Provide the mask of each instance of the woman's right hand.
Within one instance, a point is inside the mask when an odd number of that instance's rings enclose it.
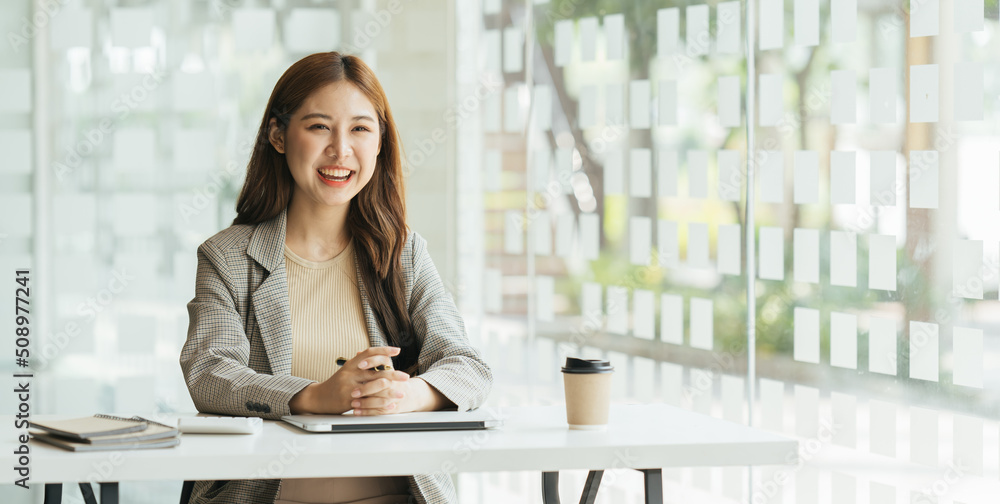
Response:
[[[310,384],[295,395],[289,403],[292,414],[341,414],[352,409],[352,392],[368,382],[383,379],[390,381],[405,381],[409,379],[408,373],[393,370],[377,371],[373,368],[380,365],[392,366],[391,357],[399,354],[399,347],[372,347],[360,352],[354,357],[346,362],[343,366],[324,382]]]

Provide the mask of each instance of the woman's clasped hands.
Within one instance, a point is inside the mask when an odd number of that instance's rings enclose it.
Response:
[[[410,377],[407,373],[392,369],[391,357],[397,355],[401,350],[397,347],[373,347],[359,352],[324,382],[311,384],[294,396],[290,404],[293,413],[332,414],[340,414],[353,409],[355,415],[380,415],[413,411],[417,409],[410,385]],[[380,366],[388,366],[385,370],[379,371],[374,368]]]

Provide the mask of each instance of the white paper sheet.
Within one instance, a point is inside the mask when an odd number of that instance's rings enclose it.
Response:
[[[651,254],[651,243],[652,223],[650,217],[640,216],[630,217],[629,235],[630,239],[630,259],[632,264],[641,265],[649,265]]]
[[[510,133],[517,133],[523,130],[525,123],[525,108],[521,103],[521,92],[525,85],[517,83],[507,87],[504,91],[503,95],[504,109],[504,119],[503,117],[504,131]]]
[[[895,206],[897,195],[897,156],[895,151],[873,151],[870,155],[870,204],[877,206]]]
[[[958,121],[978,121],[984,119],[984,69],[982,63],[970,62],[954,63],[953,69],[954,75],[954,118]]]
[[[676,268],[679,263],[679,251],[678,224],[676,221],[662,220],[658,220],[657,238],[658,258],[660,267],[667,268]]]
[[[835,391],[831,391],[831,401],[832,423],[840,428],[834,430],[833,437],[833,443],[853,449],[857,447],[857,415],[856,396],[849,394],[839,393]]]
[[[606,102],[604,124],[609,125],[620,126],[624,129],[626,125],[624,113],[624,86],[621,84],[610,84],[605,87],[605,94]]]
[[[896,266],[896,237],[891,235],[870,235],[869,260],[869,289],[875,289],[895,291],[897,283],[896,278],[897,273]]]
[[[832,41],[835,43],[850,43],[856,41],[857,23],[857,0],[838,0],[830,3],[830,14],[832,26]]]
[[[784,185],[785,181],[784,154],[780,151],[762,151],[762,160],[758,159],[760,170],[760,201],[766,203],[782,203],[784,200]]]
[[[625,20],[623,14],[610,14],[604,16],[603,20],[604,26],[604,36],[606,43],[606,60],[620,60],[624,57],[625,49]]]
[[[596,17],[585,17],[579,19],[579,42],[581,61],[586,62],[594,61],[596,58],[596,45],[598,26],[598,21]]]
[[[661,374],[662,394],[664,402],[674,406],[681,406],[681,389],[683,385],[683,367],[679,365],[667,362],[661,362],[660,367]]]
[[[784,280],[784,259],[783,232],[782,228],[776,227],[759,227],[759,278],[770,280]]]
[[[689,192],[688,196],[691,198],[707,198],[708,192],[708,152],[700,150],[691,150],[687,152],[687,163],[689,182]]]
[[[719,224],[717,232],[717,237],[718,263],[717,267],[720,274],[739,275],[742,273],[741,262],[741,236],[742,230],[740,224]]]
[[[831,199],[831,204],[848,204],[852,205],[856,203],[856,193],[857,189],[856,180],[856,152],[852,151],[831,151],[830,155]]]
[[[655,313],[654,300],[654,292],[641,289],[636,289],[634,292],[633,335],[639,338],[650,340],[654,339],[655,331],[655,326],[654,317]]]
[[[719,198],[725,201],[739,201],[743,193],[742,185],[744,177],[741,167],[740,151],[734,150],[719,150],[717,153],[717,160],[719,177],[718,182],[718,194]]]
[[[984,29],[984,0],[954,0],[954,31],[959,33],[981,31]]]
[[[939,176],[939,157],[937,151],[910,151],[909,174],[910,182],[909,203],[911,208],[927,208],[934,209],[938,208]]]
[[[813,204],[818,203],[819,181],[819,176],[818,153],[815,151],[796,151],[794,154],[794,200],[796,204]]]
[[[833,70],[830,77],[831,81],[831,103],[830,107],[832,124],[856,124],[857,95],[856,78],[854,70]]]
[[[533,152],[533,164],[530,169],[531,176],[530,184],[531,190],[540,193],[547,193],[551,176],[552,153],[545,145],[540,149]]]
[[[551,129],[552,113],[551,88],[547,85],[538,84],[534,86],[534,102],[532,106],[532,121],[534,126],[541,131],[546,131]]]
[[[819,39],[819,0],[794,0],[794,27],[795,45],[812,46],[818,45]]]
[[[722,76],[718,78],[718,111],[720,124],[724,127],[739,127],[741,124],[741,103],[740,80],[740,76]]]
[[[624,152],[618,147],[607,149],[605,156],[604,165],[604,191],[606,195],[611,195],[624,194],[624,177],[623,160]]]
[[[482,39],[486,54],[484,67],[485,71],[489,72],[497,76],[502,75],[502,38],[501,31],[496,29],[484,30]]]
[[[657,181],[658,191],[657,195],[659,198],[672,197],[676,197],[678,193],[677,188],[678,182],[678,155],[677,151],[664,149],[657,150]]]
[[[677,100],[677,83],[673,80],[663,80],[659,82],[658,107],[658,124],[662,126],[667,125],[678,125]]]
[[[737,1],[721,2],[717,4],[716,9],[717,33],[716,52],[722,54],[736,54],[740,53],[742,48],[741,41],[741,31],[742,23],[741,4],[738,0]]]
[[[983,475],[984,429],[984,423],[982,418],[955,414],[953,418],[953,434],[954,444],[952,461],[960,462],[965,471],[963,472],[979,475]]]
[[[676,51],[678,45],[679,35],[679,9],[675,7],[673,8],[657,9],[657,54],[660,58],[664,58]]]
[[[872,68],[869,72],[869,97],[870,117],[871,123],[884,124],[897,122],[897,112],[896,107],[899,82],[898,70],[894,68]]]
[[[597,114],[596,110],[597,98],[597,87],[589,84],[580,87],[580,91],[578,105],[578,124],[581,129],[586,129],[594,126],[597,122]]]
[[[551,222],[548,211],[542,210],[535,214],[530,224],[533,234],[533,253],[537,256],[548,256],[552,255],[552,233]]]
[[[630,150],[630,174],[629,179],[630,191],[630,196],[635,197],[652,197],[652,180],[651,176],[652,166],[652,157],[650,149],[644,148],[636,148]]]
[[[830,339],[831,366],[852,369],[857,369],[857,316],[853,314],[836,312],[831,312],[830,317],[831,322]]]
[[[725,374],[721,375],[721,397],[723,409],[723,414],[722,418],[728,421],[740,423],[744,422],[744,415],[745,381],[742,377]]]
[[[524,253],[524,216],[522,211],[518,210],[509,210],[505,212],[504,243],[504,250],[506,254],[518,255]]]
[[[558,257],[569,258],[572,254],[573,248],[572,244],[574,227],[575,222],[574,213],[566,212],[558,214],[556,222],[555,253]]]
[[[598,215],[594,213],[583,213],[579,215],[580,223],[580,245],[583,258],[590,260],[596,260],[599,256],[599,241],[600,235],[599,233],[600,219]]]
[[[909,373],[911,378],[938,382],[939,378],[938,364],[939,360],[939,329],[937,324],[914,321],[910,321],[909,330],[909,360],[910,366]]]
[[[554,316],[553,300],[554,294],[554,280],[552,276],[536,275],[535,280],[536,310],[536,318],[540,321],[554,321]]]
[[[603,329],[603,287],[601,284],[592,282],[584,282],[582,286],[581,299],[581,307],[584,326],[589,329],[598,330]]]
[[[759,10],[759,28],[760,32],[759,45],[760,50],[778,49],[783,47],[784,25],[784,19],[785,13],[783,0],[761,0]]]
[[[910,431],[910,460],[915,463],[923,464],[935,467],[938,465],[939,428],[938,411],[917,407],[909,407]]]
[[[983,349],[983,329],[961,327],[955,326],[953,330],[953,348],[952,358],[953,382],[958,385],[983,389],[984,354]]]
[[[909,0],[910,37],[935,36],[939,34],[939,25],[940,11],[939,0]]]
[[[607,302],[606,306],[607,322],[607,331],[614,334],[625,335],[628,331],[628,292],[627,288],[618,286],[607,286]]]
[[[555,169],[556,179],[561,188],[562,194],[572,194],[573,190],[571,182],[573,173],[573,155],[574,149],[571,147],[565,147],[556,149]]]
[[[809,439],[817,438],[819,433],[819,390],[816,388],[796,384],[794,387],[794,398],[796,415],[795,420],[796,427],[795,434],[801,437]]]
[[[709,256],[709,246],[708,227],[706,223],[692,222],[688,224],[688,234],[687,267],[701,269],[711,267]]]
[[[760,106],[759,117],[759,125],[769,127],[778,125],[782,118],[783,112],[783,76],[779,74],[760,74],[759,79],[759,102]]]
[[[709,299],[691,297],[690,302],[690,345],[694,348],[709,350],[713,349],[713,301]]]
[[[554,61],[557,67],[563,67],[571,61],[574,39],[574,27],[573,20],[560,20],[555,22],[554,29]]]
[[[897,442],[896,438],[898,433],[897,422],[897,405],[892,403],[872,399],[869,403],[870,435],[870,451],[875,454],[883,455],[895,458]],[[896,502],[893,500],[882,500],[873,502]]]
[[[895,321],[887,318],[872,316],[869,321],[869,350],[868,354],[869,364],[869,371],[884,374],[897,375],[897,330]]]
[[[650,82],[647,80],[635,80],[630,82],[629,89],[629,116],[631,128],[636,129],[648,129],[650,126]]]
[[[709,28],[709,9],[708,5],[691,5],[686,8],[686,54],[689,56],[700,56],[708,53],[710,42],[712,37]]]
[[[857,287],[857,235],[851,232],[837,231],[831,231],[830,251],[830,271],[831,285],[851,287]]]
[[[661,306],[660,311],[661,316],[660,321],[660,340],[667,343],[682,345],[683,341],[684,319],[683,302],[683,298],[678,295],[663,293],[660,299]]]
[[[794,228],[793,233],[793,275],[796,282],[803,282],[817,284],[819,283],[819,231],[815,229]]]
[[[800,307],[795,307],[794,312],[794,329],[793,356],[794,360],[802,362],[819,363],[820,347],[819,310]],[[813,431],[809,436],[816,435]]]
[[[777,432],[784,432],[784,394],[784,382],[764,378],[760,378],[758,384],[760,392],[760,402],[761,426],[765,429]]]
[[[914,65],[910,67],[910,122],[916,123],[927,122],[937,122],[939,118],[939,68],[937,64],[930,64],[926,65]]]
[[[632,367],[634,375],[632,395],[637,402],[644,404],[653,403],[656,399],[655,391],[656,385],[656,375],[657,361],[649,358],[639,357],[633,357]]]
[[[980,240],[956,240],[953,255],[953,296],[970,299],[983,299],[983,269],[984,243]]]

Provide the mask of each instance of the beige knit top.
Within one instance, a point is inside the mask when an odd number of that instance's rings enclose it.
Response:
[[[353,241],[334,258],[321,262],[308,261],[295,254],[288,246],[284,246],[290,303],[293,343],[291,375],[322,382],[329,378],[338,368],[336,361],[337,357],[353,358],[357,353],[370,347],[362,306],[355,267]]]

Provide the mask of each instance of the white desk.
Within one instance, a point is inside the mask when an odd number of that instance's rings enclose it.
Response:
[[[360,434],[309,434],[282,422],[266,422],[261,435],[182,435],[181,444],[175,448],[116,452],[73,453],[32,441],[31,483],[149,481],[154,480],[258,479],[339,476],[378,476],[439,473],[536,470],[544,472],[543,487],[554,487],[560,470],[592,469],[589,487],[595,494],[603,469],[630,468],[645,471],[648,491],[660,488],[660,467],[773,465],[786,463],[788,454],[797,451],[797,441],[771,433],[662,404],[643,405],[613,405],[608,430],[601,432],[567,430],[563,407],[521,407],[498,410],[505,426],[496,430]],[[13,439],[3,440],[3,450],[14,450]],[[108,494],[116,493],[116,485],[109,485]],[[555,502],[550,492],[545,502]],[[117,500],[111,494],[104,499]]]

